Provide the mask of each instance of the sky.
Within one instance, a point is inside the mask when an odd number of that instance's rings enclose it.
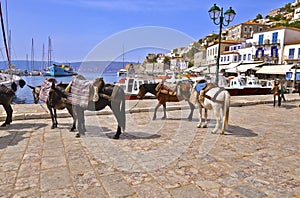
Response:
[[[124,59],[128,61],[142,61],[145,54],[153,52],[167,52],[173,48],[184,46],[209,34],[218,32],[218,26],[214,25],[208,14],[208,10],[215,3],[226,10],[231,6],[236,11],[236,16],[230,26],[255,18],[257,14],[266,15],[271,10],[295,1],[281,0],[254,0],[250,1],[242,0],[218,0],[214,1],[202,0],[89,0],[7,0],[7,15],[6,11],[6,0],[1,0],[4,19],[8,18],[8,28],[11,32],[12,59],[19,60],[26,60],[26,53],[31,59],[31,40],[34,39],[34,60],[42,60],[42,46],[45,45],[45,57],[47,57],[48,37],[51,36],[52,48],[52,60],[60,62],[71,62],[89,60],[104,60],[108,61]],[[2,38],[0,44],[3,55],[4,51]]]

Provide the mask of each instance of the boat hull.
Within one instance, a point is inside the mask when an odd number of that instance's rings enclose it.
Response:
[[[270,94],[271,92],[271,88],[267,87],[250,87],[236,88],[232,88],[228,87],[224,88],[229,92],[231,96],[246,95],[263,95]]]
[[[65,68],[58,66],[51,66],[50,68],[49,66],[49,71],[46,72],[42,75],[45,76],[58,76],[56,77],[63,76],[69,76],[76,75],[76,74],[72,69],[68,70],[65,69]]]

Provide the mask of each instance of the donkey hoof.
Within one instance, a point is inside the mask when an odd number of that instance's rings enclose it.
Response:
[[[3,128],[8,128],[9,124],[5,123],[3,123],[0,127]]]
[[[114,135],[113,138],[114,139],[119,139],[119,136],[118,135]]]
[[[76,138],[80,138],[80,134],[78,132],[75,136]]]
[[[201,128],[201,124],[200,126],[198,123],[197,128]]]
[[[166,117],[162,117],[161,120],[166,120]]]

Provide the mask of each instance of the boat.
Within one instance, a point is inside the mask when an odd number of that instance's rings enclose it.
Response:
[[[136,100],[138,99],[137,95],[138,95],[140,85],[145,84],[155,83],[156,82],[154,78],[152,77],[144,77],[136,75],[128,75],[128,71],[125,69],[120,69],[117,73],[118,81],[113,84],[120,86],[124,91],[126,100]],[[153,94],[149,93],[147,93],[144,98],[145,99],[154,99],[155,97]]]
[[[145,84],[149,84],[157,82],[152,78],[134,77],[124,77],[126,78],[122,78],[117,82],[114,84],[120,86],[124,91],[126,100],[137,100],[138,98],[138,94],[140,85]],[[152,99],[156,98],[155,95],[151,94],[152,93],[147,93],[144,98],[145,99]]]
[[[269,86],[262,86],[258,78],[254,76],[236,76],[238,77],[233,77],[229,78],[229,85],[228,87],[224,87],[230,94],[231,96],[244,95],[261,95],[270,94],[271,92],[271,87]]]
[[[63,76],[70,76],[75,75],[77,74],[70,65],[58,64],[53,64],[52,66],[48,67],[48,68],[43,74],[43,76],[52,76],[56,77]]]
[[[5,73],[0,73],[0,84],[2,84],[8,87],[9,88],[11,88],[11,85],[14,81],[14,83],[19,84],[19,82],[21,79],[21,77],[17,75],[15,75],[19,73],[19,70],[15,68],[15,67],[11,62],[9,51],[10,51],[8,46],[5,32],[4,21],[3,19],[2,6],[0,1],[0,15],[2,32],[3,40],[6,54],[8,69],[3,72]]]

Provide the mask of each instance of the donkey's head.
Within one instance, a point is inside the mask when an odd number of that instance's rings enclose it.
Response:
[[[33,100],[34,98],[34,103],[37,104],[39,100],[40,90],[41,90],[41,86],[36,86],[36,87],[28,85],[27,85],[31,90],[32,88]]]

